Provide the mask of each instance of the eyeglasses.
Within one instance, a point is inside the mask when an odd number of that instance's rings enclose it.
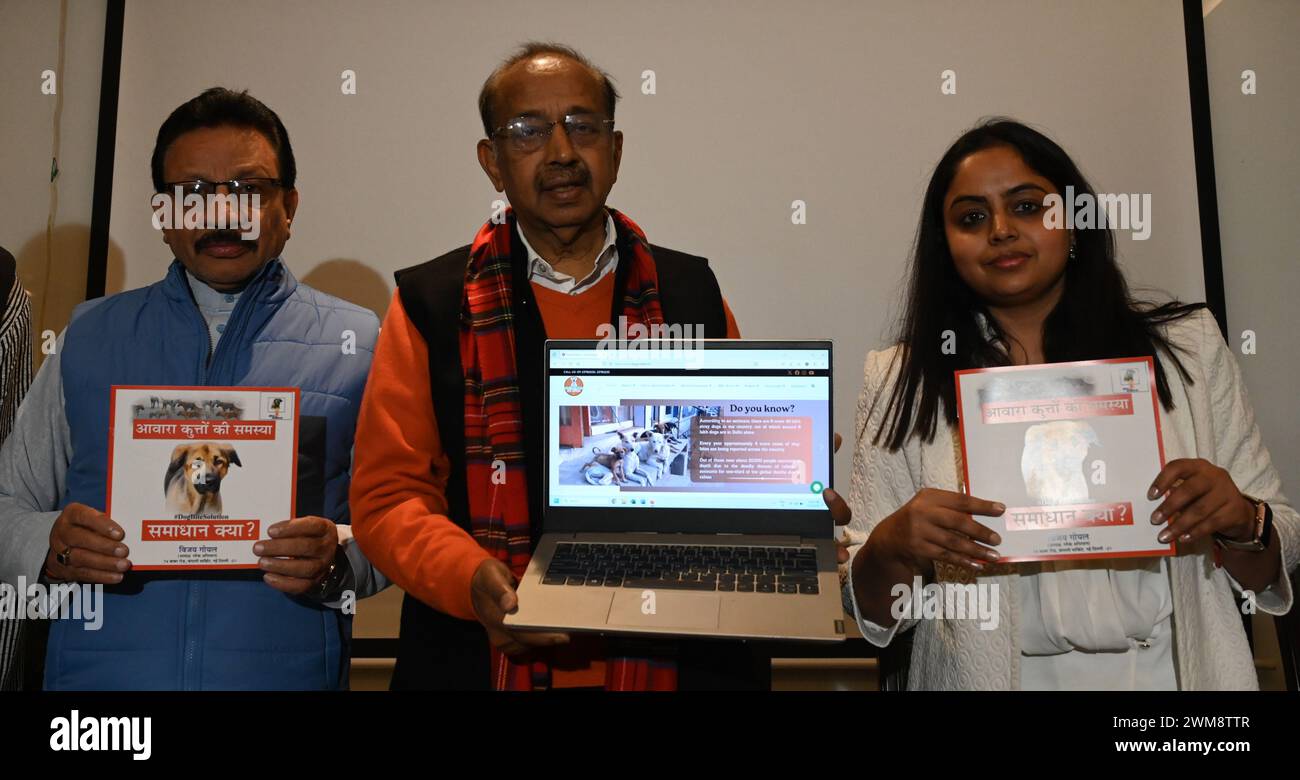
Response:
[[[279,179],[262,177],[251,177],[234,180],[215,182],[198,179],[165,183],[169,187],[179,187],[184,195],[196,194],[205,197],[216,194],[219,187],[225,186],[228,193],[236,196],[247,195],[269,195],[283,185]]]
[[[594,114],[570,114],[555,123],[539,117],[517,117],[493,132],[493,136],[506,138],[512,150],[521,153],[535,152],[549,141],[556,125],[563,123],[566,135],[575,146],[590,147],[600,143],[614,126],[614,119],[604,119]]]

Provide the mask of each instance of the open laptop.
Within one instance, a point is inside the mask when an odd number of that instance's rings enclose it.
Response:
[[[831,517],[820,491],[832,485],[832,344],[828,341],[705,340],[634,342],[550,340],[545,344],[546,414],[543,536],[518,589],[519,609],[504,621],[512,627],[587,632],[838,641],[845,637]]]

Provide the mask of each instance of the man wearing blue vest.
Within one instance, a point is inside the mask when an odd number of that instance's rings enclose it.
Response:
[[[354,425],[379,328],[373,313],[300,284],[280,259],[298,202],[295,163],[287,132],[277,115],[250,95],[213,87],[175,110],[159,130],[151,164],[155,192],[223,198],[230,222],[170,223],[155,197],[156,221],[175,257],[164,279],[147,287],[85,302],[76,309],[55,353],[46,359],[0,454],[0,582],[86,583],[105,586],[97,628],[83,619],[60,619],[51,623],[44,678],[46,689],[332,689],[346,686],[351,624],[337,600],[364,597],[387,584],[351,541],[347,501]],[[252,577],[238,574],[166,576],[131,571],[129,540],[105,513],[111,385],[158,386],[291,386],[301,388],[296,516],[271,525],[254,548],[262,569]],[[250,195],[248,208],[229,206],[226,195]]]

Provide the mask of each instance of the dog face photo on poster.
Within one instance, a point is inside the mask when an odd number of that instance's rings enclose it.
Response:
[[[981,426],[981,436],[995,440],[996,445],[982,450],[1000,461],[993,467],[1003,474],[1019,473],[1019,481],[1005,480],[1007,493],[993,498],[1013,506],[1064,506],[1133,498],[1107,488],[1116,474],[1131,475],[1149,470],[1149,453],[1124,446],[1129,419],[1123,416],[1093,416],[1080,419],[1051,419]],[[1039,376],[1008,374],[988,374],[977,395],[980,405],[1092,398],[1107,394],[1148,392],[1145,370],[1128,366],[1115,368],[1103,367],[1104,380],[1090,373]],[[1154,478],[1154,472],[1141,478]]]
[[[227,476],[231,467],[243,467],[234,445],[227,443],[206,441],[178,444],[174,448],[164,476],[164,492],[167,513],[192,517],[222,517],[223,505],[220,490],[223,481]]]

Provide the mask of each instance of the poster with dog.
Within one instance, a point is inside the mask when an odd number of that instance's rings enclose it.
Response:
[[[109,437],[109,486],[106,513],[124,529],[134,570],[256,569],[258,564],[252,548],[271,524],[294,517],[299,393],[295,388],[113,386],[111,400],[113,413]]]
[[[1161,528],[1148,521],[1160,502],[1146,499],[1148,487],[1165,464],[1153,360],[1148,357],[967,370],[955,372],[966,493],[1008,507],[1001,517],[973,516],[999,534],[1003,542],[997,549],[1005,562],[1157,556],[1174,554],[1174,546],[1156,541]]]

